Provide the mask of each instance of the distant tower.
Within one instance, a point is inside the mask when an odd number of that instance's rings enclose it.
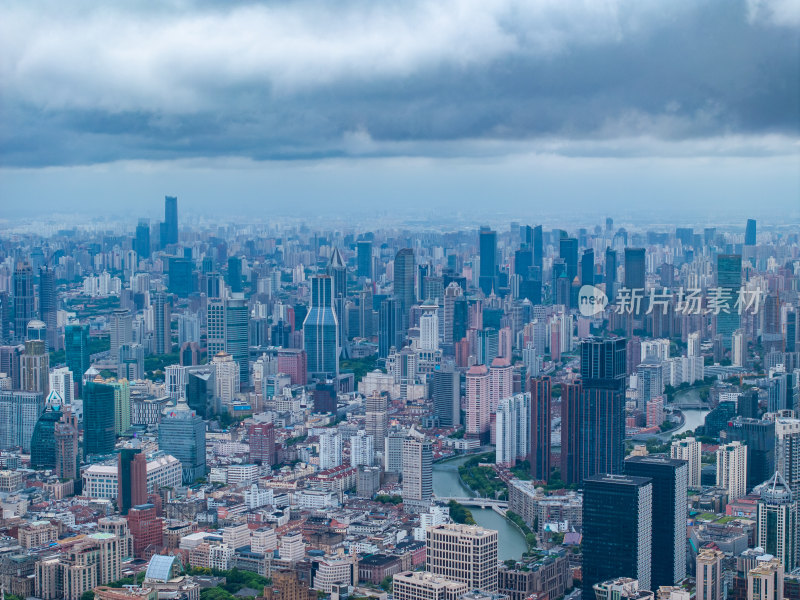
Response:
[[[154,326],[154,348],[155,354],[160,355],[171,353],[172,349],[171,330],[171,308],[169,299],[165,293],[161,292],[157,292],[152,295],[153,320]],[[119,351],[113,357],[119,360]]]
[[[398,302],[400,306],[401,316],[401,331],[405,332],[408,327],[410,309],[415,302],[414,281],[415,277],[414,254],[412,248],[403,248],[398,251],[395,257],[394,266],[394,291],[393,296]]]
[[[337,377],[339,373],[338,320],[333,308],[332,287],[332,278],[326,275],[312,277],[311,282],[311,304],[303,325],[303,337],[304,349],[307,354],[307,370],[310,376],[324,379]]]
[[[13,296],[14,316],[15,338],[21,341],[25,339],[26,335],[26,328],[28,323],[35,318],[35,303],[33,273],[31,265],[26,262],[21,262],[17,264],[13,277]]]
[[[243,291],[242,282],[242,261],[240,257],[234,256],[228,257],[227,277],[226,282],[233,293],[240,293]]]
[[[84,431],[84,451],[85,455],[100,454],[109,454],[114,451],[115,441],[115,413],[114,390],[113,386],[102,383],[90,381],[85,386],[83,397]]]
[[[530,465],[532,478],[536,481],[548,481],[550,476],[551,430],[551,380],[549,376],[529,379],[530,395]]]
[[[364,278],[373,279],[372,266],[372,250],[373,246],[371,241],[365,240],[360,240],[357,244],[357,275]]]
[[[379,320],[378,341],[379,357],[384,358],[388,357],[393,346],[398,351],[402,349],[403,336],[401,307],[399,301],[394,298],[387,298],[381,302],[379,313]]]
[[[460,425],[460,373],[449,364],[447,365],[437,366],[433,373],[433,397],[434,413],[437,418],[441,427],[456,427]]]
[[[479,287],[485,296],[489,296],[493,290],[497,291],[497,276],[498,272],[497,259],[497,232],[487,227],[482,227],[479,231],[479,255],[480,259],[479,272]]]
[[[31,439],[31,469],[54,469],[56,466],[56,451],[55,428],[57,423],[61,420],[62,414],[61,405],[51,405],[46,408],[37,421]]]
[[[181,462],[183,483],[190,484],[206,475],[206,463],[205,440],[206,436],[205,423],[202,418],[183,401],[179,401],[176,406],[169,406],[163,411],[164,415],[158,428],[158,449],[175,457]]]
[[[730,349],[732,345],[732,335],[740,326],[740,315],[734,307],[742,282],[742,260],[741,255],[727,255],[719,254],[717,258],[717,285],[729,297],[729,312],[721,311],[716,317],[716,333],[722,336],[723,348]]]
[[[77,396],[82,398],[83,380],[83,376],[90,366],[89,333],[89,325],[70,324],[65,326],[65,361],[67,366],[72,373],[72,377],[77,390]]]
[[[57,320],[57,298],[55,280],[55,272],[51,269],[44,267],[39,270],[40,277],[39,296],[39,312],[41,321],[46,324],[47,346],[48,350],[53,351],[60,349]]]
[[[756,243],[757,234],[757,223],[755,219],[748,219],[746,225],[744,244],[748,246],[755,246],[757,242]]]
[[[146,259],[150,257],[150,224],[148,220],[141,218],[136,228],[134,243],[134,249],[140,259]]]
[[[21,357],[21,387],[24,391],[39,392],[46,398],[50,393],[49,376],[49,354],[47,353],[44,339],[28,339],[25,343],[25,352]],[[45,327],[43,322],[37,320],[29,322],[29,330],[40,333],[40,337],[45,337]]]
[[[798,521],[798,506],[790,488],[780,473],[776,472],[771,479],[764,484],[757,508],[757,545],[780,560],[788,572],[798,565],[797,547]]]
[[[166,234],[166,238],[162,240],[162,246],[178,243],[178,210],[177,197],[165,196],[165,210],[164,233]]]

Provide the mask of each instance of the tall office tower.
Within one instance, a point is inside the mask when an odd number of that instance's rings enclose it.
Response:
[[[663,372],[663,364],[661,360],[656,357],[650,356],[642,363],[638,365],[636,369],[637,379],[637,408],[646,412],[649,402],[655,398],[663,396],[664,386],[662,374]]]
[[[225,315],[225,351],[230,354],[239,367],[240,385],[245,387],[249,384],[250,370],[249,345],[249,308],[242,294],[235,294],[226,301]]]
[[[337,430],[327,430],[319,435],[319,466],[320,470],[325,470],[340,466],[342,463],[342,439]]]
[[[127,379],[130,381],[144,379],[145,375],[144,364],[144,347],[140,344],[122,344],[119,349],[119,358],[117,370],[117,377]]]
[[[625,475],[652,479],[652,504],[651,589],[656,589],[660,586],[673,586],[686,577],[686,508],[688,504],[687,482],[688,464],[682,460],[656,456],[637,456],[628,458],[625,462]]]
[[[270,466],[276,464],[275,440],[275,429],[273,423],[256,423],[250,425],[248,429],[249,455],[249,462],[255,464]]]
[[[368,435],[372,436],[374,440],[374,447],[378,449],[383,449],[386,436],[388,432],[388,404],[387,397],[377,392],[375,392],[365,399],[365,404],[366,422],[365,429]]]
[[[757,505],[757,545],[780,560],[786,570],[793,570],[798,564],[798,504],[789,486],[777,471],[768,482],[763,485]]]
[[[203,418],[209,418],[217,412],[216,399],[216,367],[212,364],[207,364],[187,368],[186,381],[186,401],[190,408]],[[238,382],[238,375],[235,374],[233,379]]]
[[[460,408],[460,374],[451,363],[444,365],[437,365],[433,373],[433,404],[434,414],[438,420],[440,427],[458,427],[461,421]]]
[[[646,281],[645,252],[645,248],[625,248],[624,257],[625,262],[624,279],[624,284],[626,288],[631,289],[644,290]]]
[[[347,269],[346,264],[338,248],[334,248],[327,269],[327,274],[332,277],[333,287],[333,298],[343,298],[347,296]]]
[[[379,314],[379,329],[378,333],[379,343],[379,357],[384,358],[389,356],[392,346],[398,351],[402,349],[403,334],[402,325],[402,317],[400,304],[395,298],[387,298],[381,302]]]
[[[721,600],[723,597],[723,586],[724,576],[721,561],[725,558],[725,554],[721,550],[705,548],[700,550],[696,560],[696,600]]]
[[[31,437],[31,469],[54,469],[56,465],[56,454],[55,431],[56,424],[61,420],[62,416],[61,404],[52,404],[47,406],[37,421]]]
[[[702,455],[701,450],[701,442],[697,441],[694,437],[691,437],[680,440],[676,440],[671,443],[671,458],[687,462],[687,487],[693,489],[699,489],[701,486],[701,472],[702,466],[701,459]]]
[[[796,352],[798,348],[798,309],[788,310],[786,316],[786,343],[785,348],[787,353]]]
[[[781,319],[781,302],[778,293],[769,293],[763,300],[763,315],[761,340],[763,349],[765,354],[772,352],[783,352],[785,345],[785,336],[782,330]],[[731,307],[735,301],[731,300]]]
[[[114,451],[115,443],[115,414],[114,391],[113,386],[98,382],[88,381],[84,387],[83,401],[84,455],[103,454],[109,454]]]
[[[580,410],[580,429],[581,475],[583,479],[599,473],[621,473],[623,464],[625,425],[624,419],[626,370],[626,340],[622,338],[603,339],[597,338],[587,338],[580,343],[582,391],[582,400]]]
[[[533,252],[533,265],[539,268],[540,274],[543,270],[543,235],[542,226],[540,225],[533,228],[533,238],[532,242]]]
[[[778,416],[775,420],[775,469],[781,474],[796,498],[800,498],[800,420]]]
[[[361,240],[357,242],[357,275],[364,278],[373,279],[372,266],[372,250],[373,246],[371,241],[365,240]]]
[[[115,428],[114,426],[115,435],[120,436],[129,430],[131,425],[131,413],[130,386],[127,380],[123,379],[107,383],[113,388],[114,394],[114,416]]]
[[[536,377],[529,380],[530,398],[530,455],[529,459],[532,479],[536,481],[549,481],[551,467],[550,463],[551,441],[551,380],[549,376]]]
[[[0,292],[0,343],[7,343],[11,341],[12,337],[11,331],[13,328],[13,313],[11,303],[11,298],[8,292]]]
[[[566,484],[575,484],[581,482],[581,453],[580,449],[581,437],[581,415],[580,408],[583,395],[583,388],[580,380],[572,383],[563,382],[561,386],[561,458],[560,462],[561,478]]]
[[[350,465],[354,467],[361,466],[373,466],[375,458],[374,438],[365,431],[361,430],[350,438]]]
[[[490,382],[489,371],[485,365],[475,365],[468,370],[466,376],[466,434],[472,438],[486,439],[490,424],[490,413],[489,409],[490,399]]]
[[[436,305],[421,305],[422,314],[420,317],[420,350],[436,352],[439,348],[439,325],[438,310],[440,308]]]
[[[162,247],[171,244],[178,244],[178,212],[177,197],[165,196],[165,210],[164,231],[165,237],[162,237],[161,243]]]
[[[33,432],[37,422],[45,408],[45,400],[41,393],[33,392],[0,390],[0,421],[3,425],[0,429],[0,449],[4,450],[21,447],[24,453],[30,452]]]
[[[16,340],[24,340],[26,336],[26,329],[28,322],[35,318],[35,304],[33,270],[31,266],[28,262],[19,262],[16,266],[13,277],[14,334]]]
[[[205,423],[201,417],[184,402],[179,402],[174,406],[169,406],[163,410],[163,416],[158,429],[158,443],[159,449],[173,456],[179,460],[182,466],[182,481],[186,484],[190,484],[206,475],[206,455],[205,448],[206,430]]]
[[[39,313],[41,321],[45,323],[46,327],[46,338],[48,350],[53,351],[60,349],[57,320],[57,297],[55,279],[55,273],[53,269],[42,267],[39,271],[40,278],[39,293]]]
[[[339,349],[337,345],[339,323],[333,307],[332,290],[332,280],[330,276],[316,276],[311,279],[311,304],[303,325],[303,337],[304,349],[307,354],[307,368],[310,377],[327,379],[337,377],[339,373]]]
[[[496,293],[498,287],[497,280],[498,271],[497,254],[497,232],[486,227],[481,227],[479,231],[479,248],[480,254],[479,277],[479,286],[485,296],[489,296],[493,289]]]
[[[127,344],[132,343],[133,331],[133,321],[131,311],[126,308],[121,308],[112,310],[109,321],[110,341],[110,355],[114,361],[118,361],[119,357],[119,349],[122,344]]]
[[[68,406],[73,404],[74,396],[74,392],[73,373],[66,367],[61,367],[52,370],[49,377],[50,390],[56,392],[61,399],[61,403]]]
[[[147,459],[140,449],[134,448],[122,448],[118,454],[117,469],[118,488],[117,493],[117,505],[121,515],[126,515],[132,507],[147,503]]]
[[[744,244],[750,246],[756,245],[757,223],[755,219],[748,219],[746,225]]]
[[[229,405],[233,400],[235,395],[240,392],[240,384],[239,365],[235,362],[230,354],[220,352],[213,357],[211,364],[214,371],[214,394],[221,405]]]
[[[171,326],[171,307],[169,299],[165,293],[161,292],[157,292],[152,295],[153,318],[154,330],[154,350],[155,354],[160,355],[167,354],[172,352]]]
[[[49,355],[46,350],[45,340],[27,340],[25,343],[25,352],[21,357],[21,387],[23,391],[40,392],[44,397],[48,396],[50,391],[49,380]]]
[[[523,280],[529,277],[530,269],[533,265],[533,255],[532,250],[527,246],[516,251],[514,255],[514,274],[519,275]]]
[[[580,274],[581,285],[594,285],[595,274],[594,255],[594,250],[590,248],[584,251],[581,257]]]
[[[405,429],[394,429],[385,436],[383,462],[384,470],[388,473],[394,473],[402,475],[403,467],[403,444],[408,433]]]
[[[531,429],[530,420],[531,414],[530,393],[519,393],[500,400],[495,416],[494,432],[496,448],[496,464],[512,467],[520,460],[526,460],[531,452],[530,439]]]
[[[728,419],[727,426],[719,435],[723,443],[738,441],[746,446],[747,456],[747,489],[751,490],[773,476],[776,470],[776,423],[771,420],[765,420],[738,417]],[[791,421],[789,427],[784,420],[781,425],[782,439],[784,439],[784,434],[788,432],[790,437],[789,446],[798,439],[796,435],[791,441]],[[737,403],[740,408],[748,399],[753,400],[745,395],[740,397]]]
[[[177,402],[178,399],[186,396],[186,368],[179,365],[167,365],[164,370],[164,376],[165,390],[170,399]]]
[[[779,600],[785,597],[784,591],[785,569],[778,558],[764,555],[756,560],[756,565],[747,572],[747,600]]]
[[[55,453],[56,463],[54,468],[56,476],[62,479],[77,479],[79,475],[79,464],[80,460],[79,447],[79,431],[77,419],[72,413],[65,413],[60,421],[55,424],[54,431]]]
[[[563,237],[559,240],[559,257],[564,260],[566,268],[566,274],[567,278],[570,283],[578,276],[578,242],[577,238]]]
[[[740,328],[740,315],[734,306],[742,283],[742,268],[741,255],[729,255],[719,254],[717,258],[717,287],[721,289],[721,294],[727,295],[729,306],[729,312],[721,311],[716,317],[716,334],[722,336],[723,349],[731,349],[733,332]]]
[[[427,529],[426,556],[427,571],[450,580],[466,583],[471,590],[480,590],[484,592],[495,593],[498,589],[498,531],[480,527],[452,523],[434,526]]]
[[[225,308],[226,304],[224,299],[209,299],[207,305],[207,348],[208,356],[212,357],[221,352],[226,352],[225,335],[226,313]]]
[[[141,218],[136,228],[134,244],[134,249],[141,260],[142,259],[146,259],[150,257],[150,250],[151,246],[150,237],[150,225],[148,220]]]
[[[400,306],[401,318],[401,332],[405,332],[408,328],[409,322],[409,312],[412,306],[415,302],[414,279],[415,268],[413,248],[403,248],[398,251],[395,257],[394,264],[394,287],[393,296],[398,302]]]
[[[605,281],[606,287],[605,292],[610,304],[615,301],[616,289],[617,268],[618,264],[617,257],[617,252],[609,247],[606,248],[605,255]]]
[[[422,508],[430,504],[433,493],[432,470],[433,455],[431,442],[418,433],[412,430],[412,436],[407,437],[403,443],[403,477],[402,496],[404,505],[408,508]]]
[[[181,298],[188,298],[190,294],[194,291],[195,285],[193,275],[193,263],[191,259],[179,256],[168,258],[168,291],[173,294]]]
[[[590,476],[584,480],[583,515],[583,540],[582,583],[584,596],[590,598],[595,584],[618,576],[622,573],[637,579],[642,589],[651,589],[651,560],[653,513],[653,484],[650,478],[610,474]]]
[[[77,396],[82,398],[83,376],[90,366],[89,331],[89,325],[73,324],[65,325],[65,359],[66,365],[73,374],[73,378],[77,391]]]
[[[19,344],[5,346],[0,346],[0,372],[5,373],[11,379],[11,389],[20,389],[21,385],[21,357],[24,351],[24,346]]]
[[[228,258],[227,265],[227,273],[226,282],[233,293],[240,293],[243,291],[242,280],[242,261],[240,257],[232,256]]]
[[[726,488],[729,500],[731,502],[746,495],[747,483],[747,456],[746,447],[739,442],[732,442],[717,448],[717,467],[716,482],[718,487]]]

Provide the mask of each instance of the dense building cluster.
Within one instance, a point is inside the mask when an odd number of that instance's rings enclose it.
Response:
[[[160,598],[216,600],[223,594],[278,599],[387,597],[403,600],[554,600],[560,596],[673,600],[800,599],[800,328],[800,236],[796,230],[743,228],[616,227],[613,221],[577,230],[513,224],[505,231],[483,227],[444,232],[390,228],[374,231],[316,229],[297,224],[179,226],[178,198],[166,197],[164,222],[0,234],[0,586],[6,595],[54,600]]]

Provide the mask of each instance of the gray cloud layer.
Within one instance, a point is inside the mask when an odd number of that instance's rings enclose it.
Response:
[[[10,4],[0,22],[0,103],[0,162],[7,167],[89,164],[133,159],[156,160],[234,156],[258,160],[366,156],[495,156],[534,151],[572,156],[783,155],[796,153],[800,121],[800,4],[792,0],[703,0],[699,1],[587,0],[583,2],[494,0],[379,2],[348,0],[341,2],[232,3],[182,2],[136,8],[92,3]]]

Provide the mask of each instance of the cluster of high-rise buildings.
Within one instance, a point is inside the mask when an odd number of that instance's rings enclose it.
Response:
[[[104,229],[87,226],[43,236],[39,231],[0,236],[0,584],[15,596],[78,600],[86,592],[114,600],[133,595],[197,599],[202,582],[190,568],[251,571],[274,582],[258,594],[267,599],[374,593],[383,585],[399,600],[518,600],[556,598],[578,588],[587,600],[613,597],[697,600],[800,598],[800,535],[797,518],[800,489],[800,233],[775,226],[757,234],[755,220],[742,229],[616,227],[611,219],[598,226],[565,229],[513,224],[507,229],[478,227],[441,233],[389,227],[375,231],[310,227],[293,224],[179,227],[177,197],[166,197],[163,221]],[[116,583],[145,569],[144,583],[123,589]],[[491,513],[506,517],[505,528],[489,527]],[[529,552],[509,550],[524,537]]]

